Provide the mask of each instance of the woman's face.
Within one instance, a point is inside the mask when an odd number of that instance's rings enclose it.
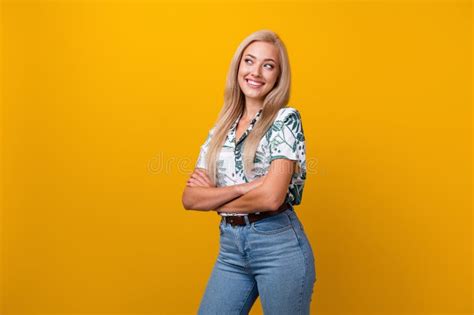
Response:
[[[258,101],[263,101],[264,97],[271,91],[278,77],[280,70],[278,48],[271,43],[260,41],[256,41],[247,46],[242,55],[239,67],[238,76],[238,83],[247,100],[251,99]]]

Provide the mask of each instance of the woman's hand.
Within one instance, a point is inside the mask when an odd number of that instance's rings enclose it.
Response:
[[[264,176],[259,177],[251,182],[235,185],[240,188],[239,189],[242,196],[243,195],[256,188],[262,185],[266,177],[266,175]],[[225,212],[226,207],[226,203],[217,208],[215,211],[220,212]]]
[[[217,186],[213,185],[206,171],[202,170],[204,169],[195,168],[194,172],[191,175],[186,184],[186,186],[191,187],[215,187]]]

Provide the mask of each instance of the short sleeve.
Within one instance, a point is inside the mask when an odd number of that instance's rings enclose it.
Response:
[[[270,161],[282,158],[293,160],[300,160],[303,158],[305,146],[304,142],[305,140],[302,124],[301,117],[298,111],[292,108],[293,109],[287,109],[285,113],[275,120],[272,126],[272,130],[269,142],[270,156]]]
[[[195,165],[196,168],[202,168],[207,169],[206,160],[206,156],[208,151],[208,147],[214,132],[215,127],[214,127],[209,130],[209,131],[206,139],[200,148],[200,152],[197,161]]]

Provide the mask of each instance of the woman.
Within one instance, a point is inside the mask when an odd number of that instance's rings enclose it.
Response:
[[[239,46],[233,57],[227,77],[224,104],[216,123],[209,131],[207,138],[201,148],[194,172],[190,177],[183,192],[183,205],[187,210],[216,211],[220,217],[220,250],[199,307],[198,314],[248,314],[258,295],[265,314],[309,314],[314,284],[316,280],[315,261],[311,246],[293,207],[300,204],[306,175],[305,142],[300,114],[297,110],[286,105],[290,94],[290,68],[286,48],[278,35],[271,31],[262,30],[249,35]]]

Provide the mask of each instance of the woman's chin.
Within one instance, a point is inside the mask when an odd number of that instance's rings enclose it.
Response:
[[[251,91],[244,91],[244,95],[248,98],[256,99],[260,99],[262,98],[262,94],[261,92]]]

